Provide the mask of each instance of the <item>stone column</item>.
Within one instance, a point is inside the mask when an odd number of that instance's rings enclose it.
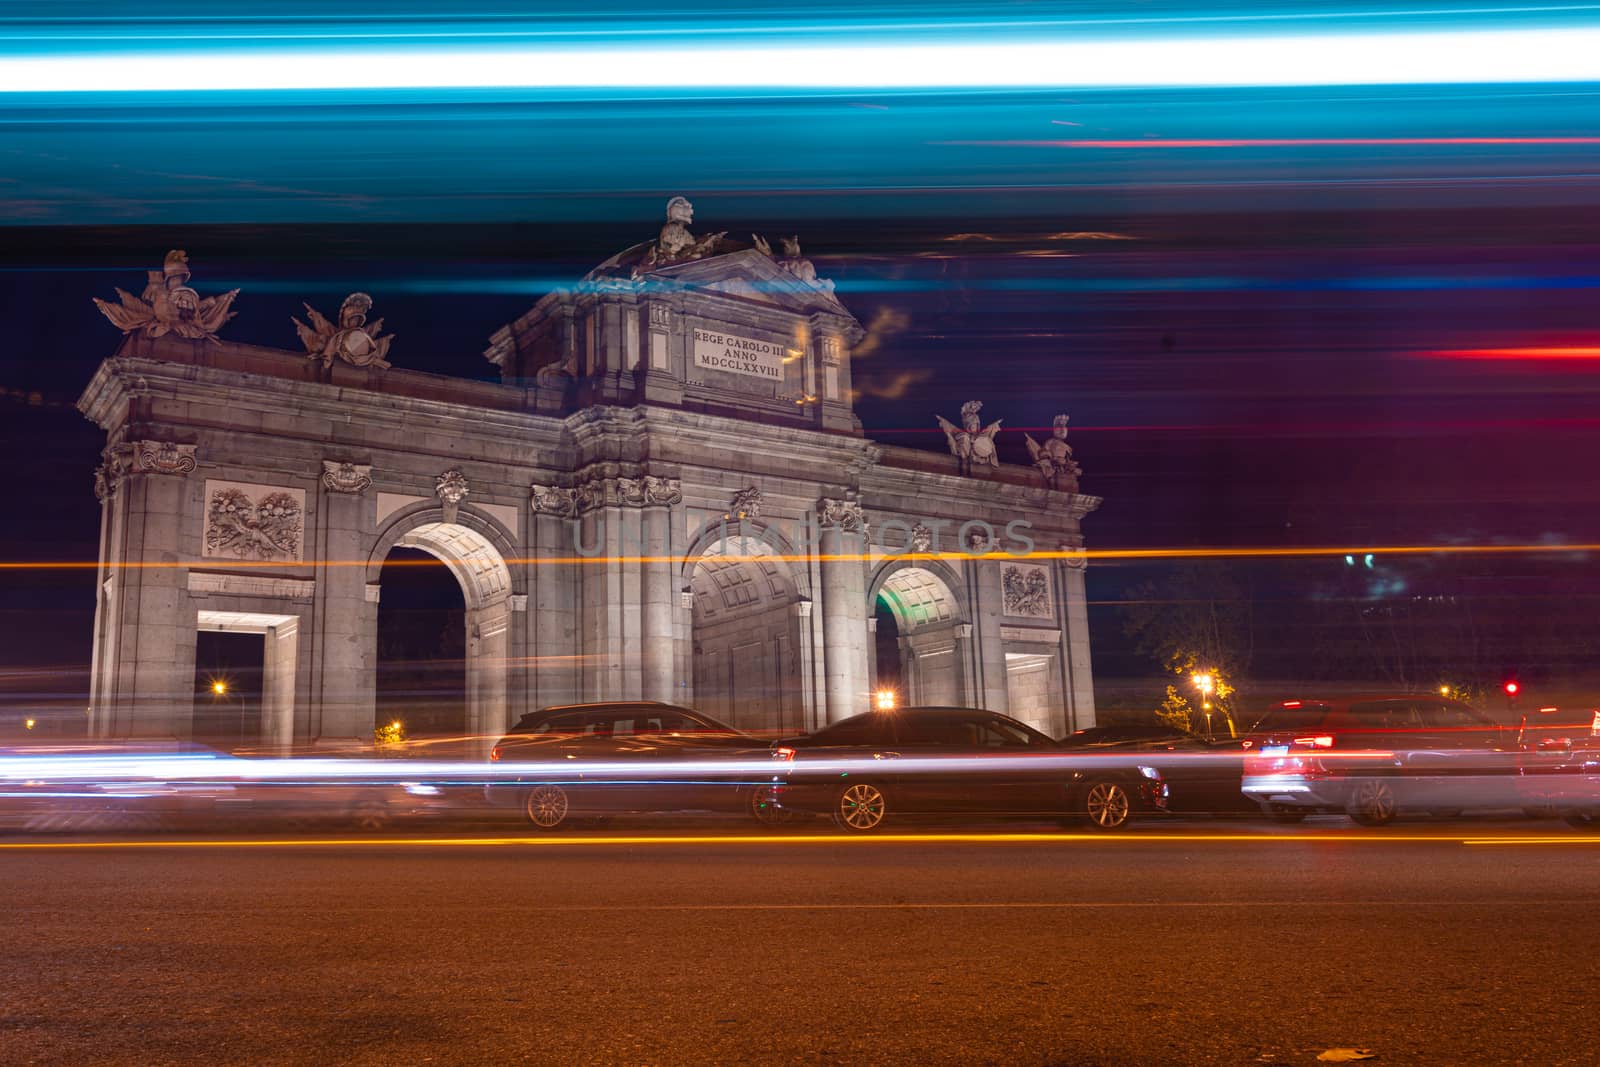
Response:
[[[977,678],[976,690],[984,709],[1004,714],[1009,711],[1009,694],[1006,662],[1001,631],[1003,619],[1003,596],[1000,561],[997,557],[988,556],[968,562],[968,569],[972,576],[969,601],[973,606],[973,620],[976,635],[975,654]]]
[[[370,466],[324,459],[318,521],[316,585],[311,647],[311,721],[299,727],[307,739],[336,743],[356,739],[370,741],[376,720],[377,615],[380,587],[367,585],[365,561],[370,551],[372,499],[366,494],[372,483]]]
[[[112,590],[119,584],[114,576],[120,572],[121,557],[117,533],[119,512],[117,492],[122,479],[120,459],[108,450],[103,465],[95,471],[95,493],[101,504],[101,521],[99,543],[99,559],[94,590],[96,607],[91,655],[89,735],[95,737],[108,736],[115,689],[116,653],[112,635],[116,632],[117,614]]]
[[[467,677],[468,733],[475,737],[482,756],[487,756],[488,750],[504,734],[509,726],[507,708],[507,661],[510,643],[511,603],[509,593],[488,603],[470,607],[466,613],[467,643]]]
[[[192,732],[197,615],[187,593],[187,567],[180,564],[199,552],[198,524],[185,507],[193,491],[186,476],[196,469],[195,445],[142,441],[132,444],[131,472],[122,491],[126,494],[121,559],[139,566],[124,569],[113,585],[118,605],[117,657],[116,710],[107,733],[119,737],[189,738]]]
[[[859,556],[864,550],[864,518],[856,501],[823,499],[818,510],[823,526],[820,539],[822,591],[826,721],[833,722],[869,709],[864,666],[866,627],[864,575]]]
[[[296,693],[299,618],[293,617],[266,629],[263,639],[263,684],[261,701],[262,743],[286,755],[293,743],[295,732]]]
[[[1058,571],[1063,602],[1061,613],[1063,621],[1067,686],[1066,699],[1069,732],[1096,726],[1096,714],[1089,639],[1085,582],[1086,560],[1081,556],[1060,559]],[[1080,553],[1083,546],[1061,545],[1062,552]]]
[[[812,627],[812,600],[800,600],[789,607],[795,618],[796,650],[796,663],[799,680],[799,731],[810,732],[821,725],[816,710],[814,647],[814,637]]]
[[[676,628],[674,624],[674,591],[671,528],[672,506],[682,500],[680,481],[675,478],[645,477],[644,482],[645,504],[643,515],[642,607],[643,611],[641,661],[644,699],[671,702],[677,700],[676,671]]]
[[[575,702],[581,693],[577,669],[577,620],[579,566],[572,562],[575,552],[572,533],[576,494],[570,489],[536,485],[532,487],[533,530],[531,538],[535,563],[530,569],[531,615],[529,621],[529,643],[533,655],[532,704],[537,708]]]

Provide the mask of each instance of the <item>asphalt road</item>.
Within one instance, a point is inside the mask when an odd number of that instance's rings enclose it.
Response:
[[[807,832],[762,838],[732,826],[702,837],[640,823],[589,834],[302,838],[6,838],[0,841],[0,1063],[811,1063],[1310,1064],[1329,1047],[1369,1047],[1383,1064],[1596,1064],[1595,914],[1600,907],[1600,840],[1551,823],[1404,824],[1381,831],[1352,831],[1339,819],[1286,829],[1247,823],[1149,825],[1112,839],[1047,831],[848,839]]]

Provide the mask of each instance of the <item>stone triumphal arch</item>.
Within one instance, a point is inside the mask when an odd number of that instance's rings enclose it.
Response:
[[[468,731],[491,737],[535,707],[580,700],[649,699],[694,704],[746,728],[798,732],[869,708],[875,685],[874,620],[886,610],[897,627],[903,701],[983,706],[1012,713],[1054,734],[1094,723],[1080,521],[1100,500],[1079,493],[1063,416],[1042,444],[1028,437],[1034,468],[1001,464],[975,401],[945,426],[951,456],[869,442],[852,412],[851,351],[865,333],[792,239],[772,247],[692,234],[689,203],[675,197],[658,235],[618,254],[494,333],[485,354],[501,373],[498,384],[409,371],[365,294],[351,294],[333,321],[315,312],[296,324],[301,351],[221,337],[235,293],[204,297],[191,287],[187,256],[173,251],[139,295],[96,303],[127,336],[86,387],[79,408],[108,435],[95,486],[103,505],[93,654],[92,731],[102,737],[191,735],[197,632],[214,629],[260,635],[263,645],[262,739],[283,746],[369,738],[376,719],[376,628],[384,561],[395,548],[421,549],[444,563],[462,588]]]

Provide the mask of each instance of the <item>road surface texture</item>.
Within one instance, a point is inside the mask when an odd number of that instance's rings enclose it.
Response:
[[[1383,1064],[1599,1063],[1594,928],[1600,901],[1600,840],[1551,823],[1405,825],[1359,832],[1337,819],[1291,828],[1215,823],[1144,827],[1114,838],[1000,828],[968,836],[927,832],[863,841],[805,831],[762,838],[733,826],[698,836],[635,825],[543,837],[502,829],[491,834],[198,838],[33,836],[0,839],[5,924],[0,927],[0,1064],[325,1063],[1311,1064],[1329,1047],[1370,1047]]]

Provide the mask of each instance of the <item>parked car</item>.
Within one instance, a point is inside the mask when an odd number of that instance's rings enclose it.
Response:
[[[785,809],[828,815],[841,830],[868,833],[901,816],[1069,816],[1100,829],[1118,829],[1137,813],[1163,810],[1166,795],[1159,773],[1149,767],[1101,766],[1099,761],[1074,761],[1066,749],[1043,733],[1006,716],[979,709],[914,707],[891,711],[875,711],[841,720],[812,734],[779,742],[773,750],[782,758],[781,780],[776,789],[777,802]]]
[[[1068,750],[1106,754],[1139,753],[1141,762],[1156,768],[1168,788],[1166,810],[1176,814],[1255,814],[1261,807],[1242,793],[1243,741],[1230,739],[1209,741],[1182,731],[1159,725],[1121,725],[1086,728],[1061,739],[1060,745]]]
[[[1290,819],[1315,811],[1343,812],[1359,824],[1375,826],[1390,822],[1403,811],[1423,811],[1447,816],[1468,809],[1502,809],[1523,807],[1518,780],[1518,731],[1461,702],[1429,694],[1383,694],[1327,699],[1290,700],[1273,709],[1251,730],[1244,762],[1242,792],[1271,812]]]
[[[573,817],[619,813],[706,810],[745,812],[762,822],[781,822],[788,814],[771,802],[772,775],[752,773],[751,768],[772,763],[769,743],[690,709],[662,703],[614,702],[551,707],[525,716],[491,751],[490,761],[501,764],[533,763],[527,773],[498,778],[484,788],[491,804],[518,806],[537,829],[553,830],[566,826]]]

